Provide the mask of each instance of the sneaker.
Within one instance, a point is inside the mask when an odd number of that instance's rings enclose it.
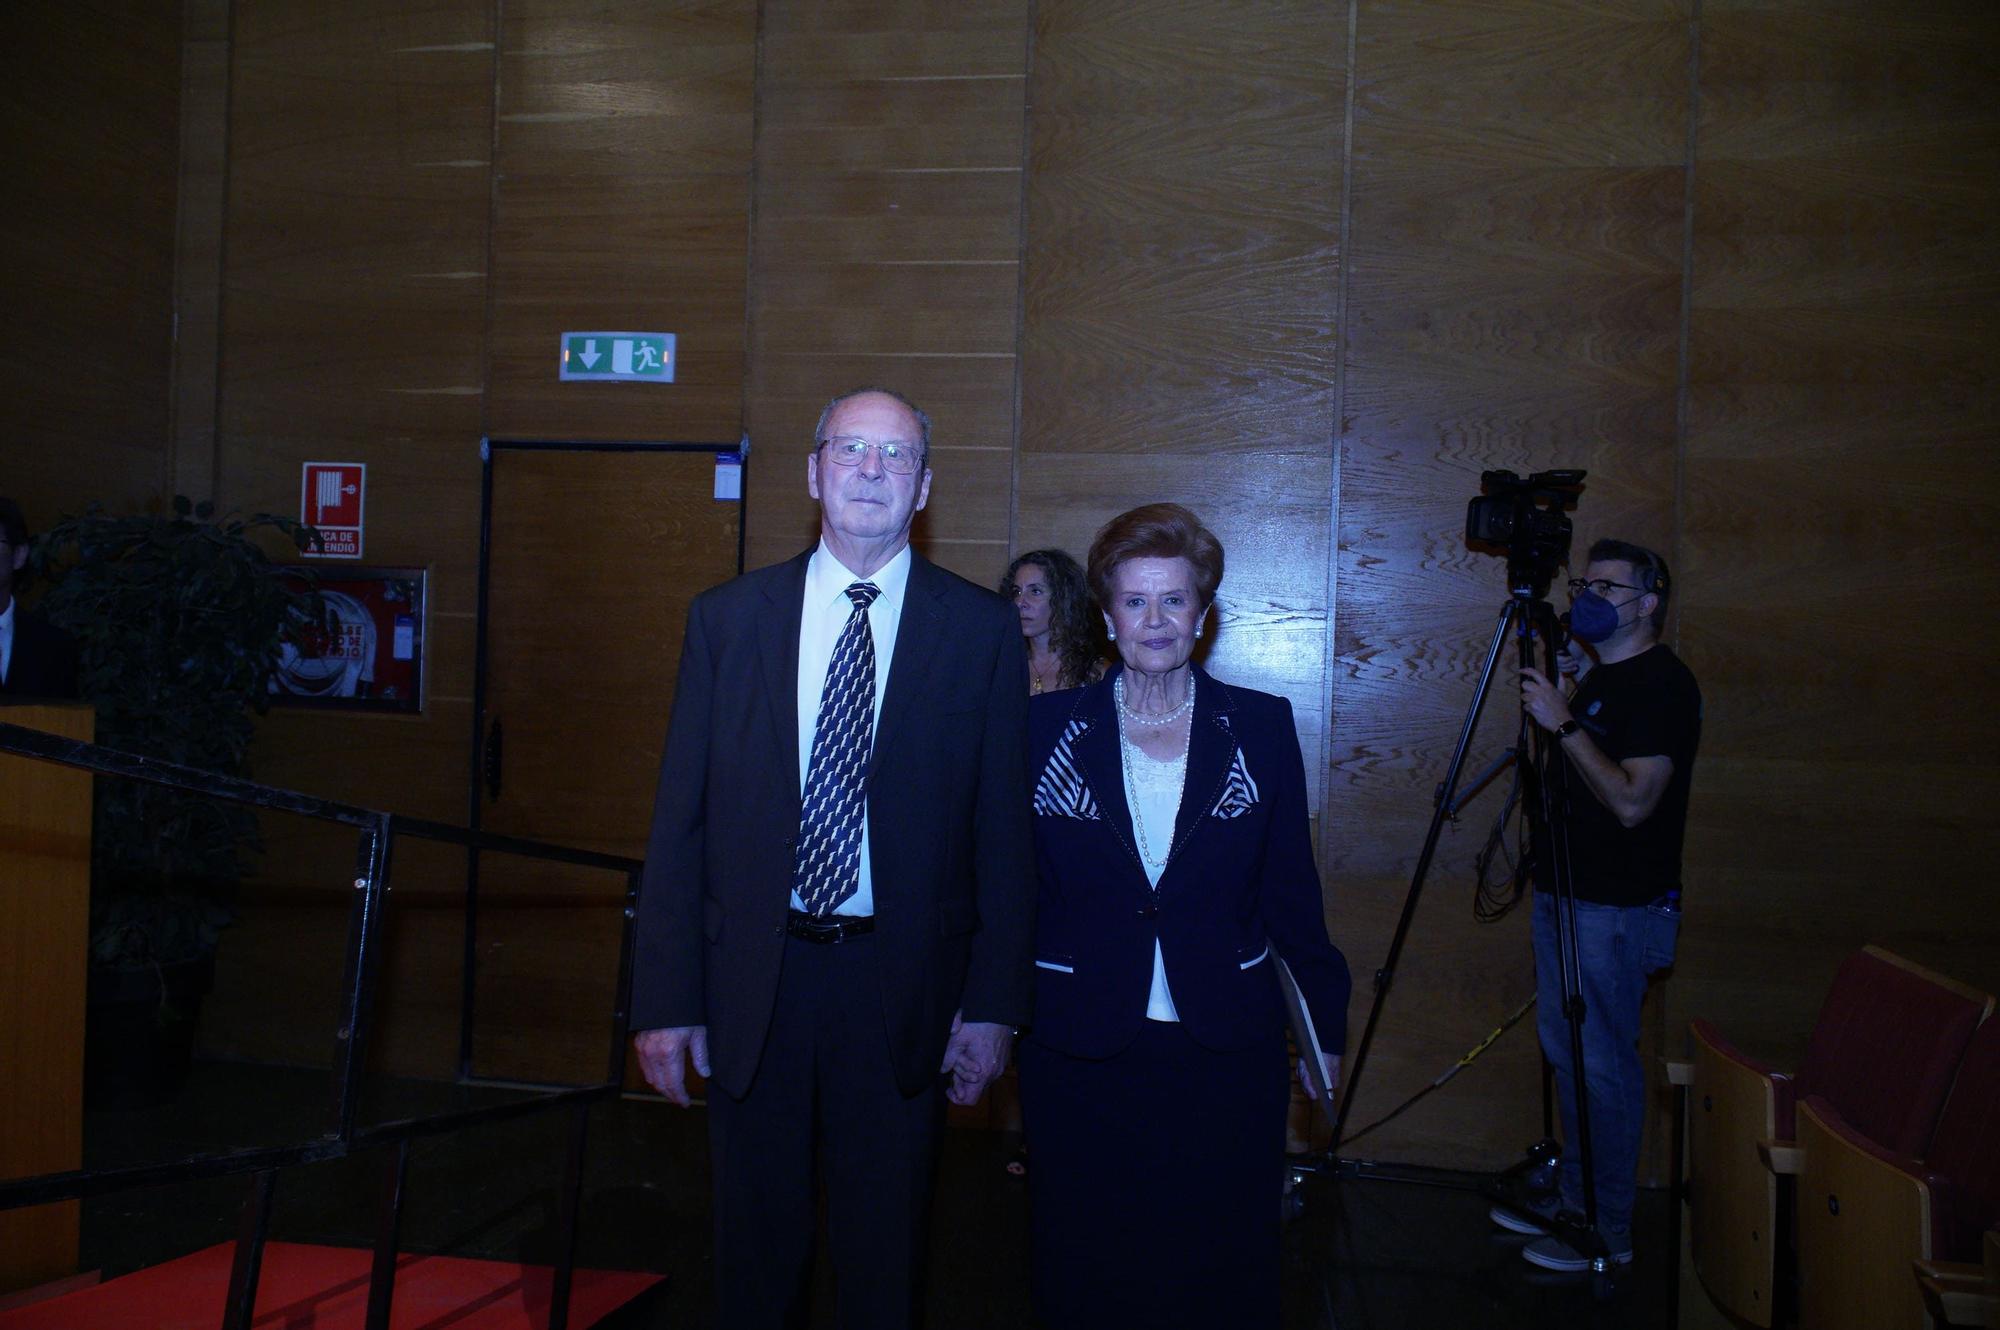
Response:
[[[1542,1200],[1528,1201],[1519,1205],[1497,1204],[1489,1210],[1489,1218],[1497,1226],[1513,1233],[1535,1236],[1549,1234],[1560,1203],[1552,1196]]]
[[[1522,1250],[1523,1259],[1543,1269],[1565,1273],[1589,1272],[1592,1267],[1592,1258],[1583,1254],[1570,1245],[1555,1237],[1544,1237],[1525,1246]],[[1607,1258],[1612,1265],[1629,1265],[1634,1258],[1629,1238],[1607,1237]]]

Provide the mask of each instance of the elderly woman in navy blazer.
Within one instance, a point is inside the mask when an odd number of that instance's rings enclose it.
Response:
[[[1278,958],[1291,968],[1326,1051],[1328,1083],[1337,1083],[1350,982],[1346,961],[1328,938],[1307,819],[1303,763],[1288,701],[1216,680],[1191,661],[1224,570],[1221,544],[1184,506],[1153,503],[1120,515],[1100,530],[1088,557],[1088,578],[1121,662],[1100,682],[1031,701],[1030,744],[1039,880],[1034,1025],[1018,1056],[1027,1130],[1034,1143],[1032,1244],[1036,1305],[1052,1326],[1277,1326],[1279,1318],[1279,1231],[1289,1077]]]

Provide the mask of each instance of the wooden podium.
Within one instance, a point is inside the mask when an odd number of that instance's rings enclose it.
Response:
[[[92,793],[90,773],[0,752],[0,947],[0,1179],[80,1168]],[[74,1201],[0,1212],[0,1294],[72,1275],[77,1265],[79,1204]],[[94,736],[94,714],[87,705],[0,705],[0,721],[87,741]]]

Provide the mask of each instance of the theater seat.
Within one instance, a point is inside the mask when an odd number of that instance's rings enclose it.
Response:
[[[1844,960],[1829,988],[1796,1075],[1787,1075],[1742,1053],[1709,1020],[1691,1024],[1692,1060],[1670,1070],[1670,1079],[1686,1088],[1689,1107],[1688,1197],[1694,1266],[1708,1293],[1724,1310],[1752,1326],[1771,1327],[1786,1235],[1778,1222],[1786,1212],[1781,1178],[1797,1170],[1799,1155],[1794,1138],[1795,1102],[1815,1095],[1836,1108],[1861,1134],[1895,1153],[1911,1157],[1926,1149],[1951,1081],[1973,1031],[1993,1008],[1992,998],[1871,945]]]
[[[1797,1251],[1800,1325],[1828,1330],[1923,1330],[1930,1323],[1915,1265],[1931,1260],[1966,1264],[1980,1260],[1981,1233],[2000,1222],[2000,1020],[1987,1020],[1973,1036],[1928,1148],[1919,1159],[1905,1156],[1872,1142],[1821,1096],[1808,1096],[1798,1108],[1798,1143],[1804,1156],[1798,1182]]]
[[[1938,1324],[1980,1330],[2000,1330],[2000,1227],[1988,1230],[1983,1239],[1983,1262],[1978,1264],[1929,1261],[1919,1263],[1919,1276],[1927,1311]]]

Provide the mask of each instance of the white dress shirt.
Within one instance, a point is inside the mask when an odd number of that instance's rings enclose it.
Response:
[[[11,656],[15,633],[14,629],[18,600],[10,596],[7,606],[4,610],[0,610],[0,682],[4,682],[8,676],[11,665]]]
[[[868,581],[881,592],[866,612],[875,651],[875,685],[872,730],[878,730],[912,559],[907,544],[890,562],[865,579],[851,572],[821,542],[808,562],[800,624],[797,693],[799,736],[799,789],[804,796],[821,701],[833,652],[854,606],[844,592],[853,582]],[[835,914],[864,916],[873,914],[871,853],[867,806],[864,800],[856,893],[835,908]],[[793,909],[804,910],[804,903],[795,890],[791,899]]]
[[[1129,787],[1136,797],[1129,811],[1133,822],[1135,846],[1141,844],[1160,856],[1161,863],[1141,860],[1150,882],[1155,888],[1164,870],[1164,861],[1172,841],[1185,783],[1187,757],[1185,752],[1168,761],[1155,760],[1136,745],[1124,741],[1121,734],[1121,755],[1128,768]],[[1169,987],[1162,948],[1156,937],[1152,976],[1146,1015],[1156,1021],[1177,1022],[1179,1018]],[[1143,821],[1144,839],[1138,834]]]

